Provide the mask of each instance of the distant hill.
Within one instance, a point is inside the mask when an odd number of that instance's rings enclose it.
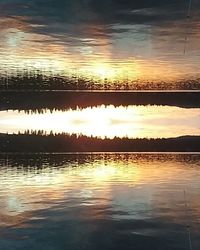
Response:
[[[200,136],[186,136],[174,138],[162,139],[130,139],[126,138],[102,139],[90,137],[72,135],[72,136],[64,134],[54,135],[44,135],[34,133],[36,134],[23,134],[15,135],[0,134],[0,152],[200,152]]]

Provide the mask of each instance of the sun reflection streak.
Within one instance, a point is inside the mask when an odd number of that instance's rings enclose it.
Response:
[[[135,51],[124,45],[131,43],[130,39],[126,37],[127,33],[120,34],[120,39],[101,36],[97,39],[96,34],[98,27],[94,25],[90,27],[88,37],[71,40],[67,42],[62,41],[58,38],[54,38],[48,33],[44,34],[35,32],[34,25],[29,24],[28,17],[16,17],[14,18],[0,18],[0,23],[4,24],[0,28],[1,37],[0,40],[0,59],[1,67],[0,72],[3,76],[7,72],[11,75],[20,72],[23,74],[24,70],[32,72],[40,70],[47,76],[54,74],[70,77],[75,74],[78,77],[85,78],[99,82],[106,80],[110,82],[117,82],[121,84],[133,81],[147,82],[162,81],[167,81],[170,85],[170,81],[179,81],[185,78],[196,79],[199,75],[199,66],[197,56],[191,50],[191,54],[186,57],[181,54],[170,54],[167,47],[163,47],[161,41],[154,40],[154,35],[151,39],[144,44],[148,47],[153,41],[155,44],[155,48],[151,46],[151,54],[142,52],[139,46]],[[199,47],[198,38],[198,33],[192,42],[197,52]],[[145,47],[143,51],[149,51]],[[88,29],[88,27],[83,27],[83,29]]]
[[[132,156],[125,158],[120,158],[116,159],[111,157],[106,159],[88,161],[84,163],[69,162],[59,167],[51,167],[45,164],[45,168],[32,168],[24,169],[6,166],[2,166],[0,170],[0,193],[3,198],[0,207],[0,217],[8,226],[17,223],[20,215],[21,223],[27,217],[31,217],[35,210],[46,209],[56,206],[60,201],[63,205],[63,199],[67,202],[74,198],[79,199],[80,206],[104,206],[113,204],[118,207],[123,207],[123,211],[131,211],[134,206],[136,210],[143,207],[135,207],[135,203],[135,199],[138,199],[138,204],[143,205],[143,199],[147,199],[149,206],[153,206],[155,202],[163,207],[163,196],[159,196],[164,190],[157,187],[165,188],[165,194],[168,198],[177,201],[177,197],[170,196],[172,190],[176,190],[181,200],[181,195],[180,188],[186,186],[188,178],[193,180],[191,187],[195,188],[199,185],[197,172],[197,168],[193,167],[188,167],[188,162],[184,163],[171,156],[164,162],[163,157],[159,158],[149,158],[145,156],[139,158]],[[134,199],[130,199],[134,193]],[[16,216],[14,220],[12,216]],[[1,217],[3,213],[4,218]]]

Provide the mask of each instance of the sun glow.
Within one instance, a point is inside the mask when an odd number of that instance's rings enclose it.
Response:
[[[107,106],[102,105],[97,107],[89,107],[84,109],[80,109],[64,111],[55,111],[45,110],[41,113],[33,113],[29,114],[22,111],[20,113],[17,111],[1,111],[0,114],[1,118],[0,123],[0,133],[23,133],[27,131],[43,131],[43,133],[49,134],[53,131],[53,134],[66,133],[70,135],[75,134],[79,136],[84,135],[89,137],[108,138],[113,139],[114,137],[125,138],[164,138],[181,136],[190,134],[191,135],[199,135],[200,133],[199,125],[200,121],[200,109],[191,109],[189,114],[187,109],[175,107],[161,106],[132,106],[122,107],[124,106],[115,107],[111,105]],[[176,112],[176,116],[172,115]]]
[[[136,110],[123,107],[120,107],[117,109],[113,106],[106,107],[103,105],[98,107],[88,108],[81,110],[69,110],[64,112],[60,111],[56,111],[52,113],[48,111],[42,114],[32,114],[30,115],[23,112],[7,112],[2,111],[2,115],[6,118],[0,120],[0,131],[3,132],[9,131],[15,133],[28,131],[35,131],[42,130],[48,133],[52,131],[55,133],[64,133],[81,135],[97,137],[102,138],[113,138],[116,136],[122,138],[128,136],[132,137],[136,136],[138,132],[138,128],[137,123],[130,123],[130,115],[135,122],[138,119]]]

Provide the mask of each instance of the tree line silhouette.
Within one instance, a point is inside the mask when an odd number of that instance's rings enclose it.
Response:
[[[94,137],[80,136],[74,135],[60,134],[54,135],[52,134],[48,135],[44,135],[36,133],[30,134],[30,131],[25,134],[11,134],[13,135],[5,134],[0,134],[0,152],[199,152],[200,146],[200,136],[186,136],[174,138],[160,139],[135,139],[122,138],[107,139],[109,138],[102,139]]]
[[[37,112],[43,112],[42,109],[48,109],[52,110],[59,109],[59,110],[76,109],[77,107],[81,108],[85,108],[90,106],[109,105],[119,106],[138,105],[163,105],[185,107],[185,108],[200,107],[200,92],[17,92],[0,92],[0,110],[12,109],[19,110],[34,110]]]

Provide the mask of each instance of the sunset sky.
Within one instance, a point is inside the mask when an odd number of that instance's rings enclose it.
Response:
[[[62,133],[90,136],[96,137],[104,139],[106,137],[112,139],[116,137],[122,138],[126,137],[130,139],[137,138],[165,138],[192,135],[200,135],[200,130],[199,126],[200,122],[200,110],[194,108],[189,110],[184,108],[164,106],[132,106],[122,107],[124,106],[115,107],[111,105],[107,106],[102,105],[97,107],[89,107],[84,109],[80,109],[64,111],[53,111],[45,110],[41,113],[36,113],[28,114],[23,111],[0,111],[1,120],[0,121],[0,133],[23,133],[28,130],[31,131],[43,131],[48,134],[52,133]]]
[[[157,250],[200,249],[200,103],[200,0],[0,0],[0,250],[76,250]]]

